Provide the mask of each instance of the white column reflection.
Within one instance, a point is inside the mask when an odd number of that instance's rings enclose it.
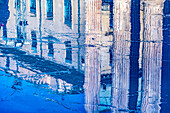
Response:
[[[113,50],[112,48],[113,54],[112,73],[113,77],[112,78],[112,106],[117,107],[112,109],[112,112],[115,113],[122,112],[120,113],[127,112],[128,108],[128,103],[129,83],[129,79],[130,57],[129,59],[130,51],[130,41],[131,37],[130,31],[131,29],[130,16],[131,0],[114,0],[114,4],[113,15],[114,13],[113,20],[113,27],[114,31],[113,33],[114,37],[113,42]]]
[[[101,24],[100,26],[101,18],[101,0],[87,0],[86,3],[86,33],[85,42],[86,46],[85,65],[85,82],[84,86],[85,92],[85,104],[86,102],[85,108],[87,113],[94,113],[98,112],[99,108],[98,106],[99,102],[99,98],[100,82],[100,53],[98,45],[99,45],[101,35]]]
[[[160,107],[160,103],[161,81],[161,77],[162,57],[162,42],[163,38],[162,33],[162,22],[163,8],[163,4],[164,0],[156,0],[154,1],[150,0],[148,1],[144,1],[144,33],[143,42],[144,40],[143,49],[143,57],[142,61],[143,75],[143,87],[142,102],[141,109],[142,113],[159,113],[161,108]]]

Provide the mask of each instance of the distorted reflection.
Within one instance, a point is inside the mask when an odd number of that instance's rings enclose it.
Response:
[[[49,17],[53,17],[53,0],[47,0],[47,19]]]
[[[0,10],[0,27],[1,29],[0,30],[4,32],[0,32],[2,33],[1,36],[6,37],[7,37],[7,21],[9,17],[10,13],[8,9],[8,0],[1,0],[0,3],[0,7],[1,5]]]
[[[71,28],[72,26],[72,7],[71,0],[64,0],[64,8],[65,14],[64,18],[65,18],[64,22],[67,26]]]
[[[36,14],[36,0],[30,0],[30,12]]]
[[[101,36],[100,22],[101,17],[100,19],[101,12],[100,14],[101,6],[101,2],[100,0],[98,1],[90,1],[86,3],[86,33],[87,33],[85,42],[86,46],[85,65],[85,82],[84,86],[85,92],[85,104],[86,102],[85,108],[88,113],[98,112],[99,110],[99,106],[98,106],[100,103],[99,97],[100,85],[100,77],[101,73],[100,64],[100,56],[99,51],[100,51],[98,46]],[[94,10],[89,10],[92,8]],[[95,22],[93,21],[94,19],[95,21]]]
[[[158,4],[146,1],[145,3],[144,1],[144,34],[143,41],[144,39],[143,54],[143,78],[143,87],[142,100],[141,111],[144,112],[152,112],[156,113],[160,112],[160,102],[161,96],[160,98],[161,88],[161,76],[162,56],[162,42],[163,38],[162,33],[162,23],[163,5],[164,1],[158,1]]]
[[[117,108],[113,109],[112,108],[112,112],[117,113],[118,111],[127,112],[128,110],[128,102],[129,84],[129,76],[130,62],[129,56],[130,54],[130,32],[131,28],[130,17],[130,6],[131,0],[122,1],[116,0],[114,2],[115,5],[114,10],[113,14],[114,13],[113,19],[114,21],[113,25],[114,33],[113,31],[114,36],[113,45],[112,51],[113,51],[112,72],[112,106],[114,106]],[[121,18],[121,19],[119,18],[120,16]]]
[[[140,24],[140,16],[141,16],[140,12],[142,12],[142,3],[140,3],[140,0],[131,0],[131,3],[132,1],[130,12],[131,10],[131,19],[130,17],[131,23],[131,33],[130,42],[131,40],[130,49],[130,58],[129,56],[130,62],[130,66],[129,71],[130,69],[129,76],[129,98],[128,107],[131,112],[136,112],[140,111],[141,99],[141,79],[142,81],[141,68],[142,68],[141,65],[140,57],[141,53],[140,49],[140,44],[142,44],[142,40],[140,43],[140,35],[144,33],[142,33],[140,34],[142,28]]]
[[[53,42],[50,40],[48,40],[48,48],[49,50],[48,55],[51,56],[49,55],[53,56],[54,54]]]
[[[72,61],[72,54],[71,41],[65,41],[66,52],[66,56],[65,61],[66,63],[70,63],[71,65]]]
[[[37,41],[36,32],[35,31],[31,31],[31,36],[32,42],[32,46],[31,46],[34,53],[37,53]]]
[[[9,56],[7,56],[6,61],[6,65],[5,65],[8,69],[10,65],[10,60]]]
[[[169,33],[170,29],[169,16],[169,0],[158,0],[154,1],[150,0],[61,0],[63,1],[55,0],[1,0],[0,3],[0,82],[0,112],[5,113],[18,111],[18,113],[28,112],[46,112],[51,113],[55,112],[70,113],[124,113],[128,112],[137,113],[168,113],[170,108],[169,105],[169,89],[170,79],[169,75],[170,61],[170,44]],[[22,106],[20,110],[17,106]]]

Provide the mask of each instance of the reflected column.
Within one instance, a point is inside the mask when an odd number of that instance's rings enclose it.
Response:
[[[143,48],[143,57],[142,61],[143,75],[143,87],[142,102],[141,109],[142,113],[155,113],[160,112],[160,105],[159,107],[160,101],[160,97],[161,79],[161,75],[162,55],[162,42],[163,38],[162,33],[162,24],[163,4],[164,0],[159,0],[153,1],[149,0],[151,1],[144,1],[144,35],[143,39],[144,43]]]
[[[98,112],[99,108],[98,106],[99,102],[99,98],[100,82],[100,58],[99,45],[101,34],[101,12],[101,0],[87,0],[86,3],[86,30],[85,43],[86,47],[85,62],[85,82],[84,86],[85,92],[85,104],[86,102],[85,108],[87,112],[87,113],[91,113]]]
[[[113,53],[112,72],[112,106],[117,108],[112,109],[112,112],[114,113],[118,113],[119,111],[126,112],[128,109],[128,103],[129,83],[130,65],[130,57],[129,59],[130,51],[130,45],[131,35],[130,33],[131,29],[130,16],[131,0],[114,0],[114,4],[113,13],[114,14],[113,19],[113,25],[114,35],[112,53]]]

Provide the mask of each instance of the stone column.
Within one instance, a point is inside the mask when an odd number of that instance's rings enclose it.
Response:
[[[85,7],[86,14],[86,18],[85,43],[86,54],[85,55],[85,82],[84,86],[85,92],[85,108],[87,112],[88,113],[94,113],[98,112],[99,108],[98,106],[99,102],[99,98],[100,82],[100,54],[99,45],[101,34],[100,21],[101,23],[101,0],[86,0],[86,9]]]
[[[112,106],[116,107],[117,108],[113,108],[111,112],[116,113],[120,112],[117,110],[121,110],[122,112],[127,110],[128,109],[128,105],[129,81],[129,77],[130,61],[129,57],[130,53],[130,43],[131,35],[130,33],[131,29],[130,16],[131,0],[114,0],[113,14],[113,46],[112,51],[113,55],[112,68]]]
[[[161,77],[162,57],[162,42],[163,38],[162,33],[162,24],[163,6],[164,0],[144,0],[144,31],[143,42],[144,40],[143,49],[143,57],[142,61],[143,77],[143,89],[142,100],[141,109],[142,113],[159,113],[160,111],[160,105],[159,107],[160,102],[161,82]]]

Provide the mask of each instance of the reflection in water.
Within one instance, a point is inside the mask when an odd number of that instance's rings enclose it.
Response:
[[[168,0],[166,0],[164,4],[164,8],[163,23],[163,47],[162,54],[163,52],[162,59],[162,70],[161,87],[161,102],[162,102],[160,106],[161,106],[161,111],[162,113],[169,112],[170,110],[170,95],[169,97],[170,92],[169,87],[170,89],[170,77],[169,75],[170,71],[169,67],[170,69],[170,53],[169,55],[170,47],[170,43],[169,45],[170,40],[169,35],[170,37],[170,15],[169,17],[170,11],[170,1]]]
[[[38,48],[37,47],[37,41],[36,32],[35,31],[31,31],[31,35],[32,43],[32,47]]]
[[[140,67],[139,66],[139,53],[140,37],[140,26],[141,28],[140,23],[140,0],[131,0],[131,38],[130,55],[130,79],[129,83],[130,81],[129,98],[129,105],[128,105],[130,110],[135,110],[139,109],[136,107],[140,104],[136,105],[141,101],[138,100],[140,96],[140,93],[138,96],[138,94],[140,91],[140,87],[141,85],[139,84],[140,78],[138,77],[142,77],[141,76],[139,72],[139,68],[142,68]]]
[[[10,65],[10,60],[9,56],[7,56],[6,61],[6,65],[5,65],[8,69]]]
[[[79,108],[88,113],[108,112],[119,113],[130,112],[155,113],[160,112],[167,113],[169,108],[169,104],[167,104],[169,100],[169,63],[170,58],[169,53],[169,17],[168,0],[166,0],[164,10],[165,14],[163,15],[164,0],[103,0],[65,0],[61,1],[53,0],[14,0],[9,0],[9,6],[7,0],[0,0],[0,21],[2,37],[8,37],[0,39],[0,75],[8,75],[9,79],[15,77],[14,83],[11,88],[16,89],[16,88],[26,86],[24,80],[31,83],[49,90],[53,95],[51,100],[58,105],[70,110],[70,112],[79,112]],[[57,101],[55,99],[61,96],[61,100]],[[20,81],[22,81],[22,85],[18,85]],[[0,88],[4,86],[0,83]],[[44,94],[45,98],[49,96]],[[80,99],[82,102],[76,102]],[[74,106],[77,110],[73,110]],[[62,98],[65,96],[67,99]],[[8,5],[10,12],[8,11]],[[7,41],[5,46],[5,41]]]
[[[99,110],[99,100],[100,82],[100,54],[98,45],[101,37],[100,35],[101,33],[100,25],[101,17],[100,19],[101,13],[100,14],[101,8],[101,0],[95,1],[97,0],[88,0],[90,1],[86,1],[86,40],[86,46],[85,65],[85,82],[84,86],[85,92],[85,104],[86,102],[85,108],[87,112],[87,113],[91,113],[98,112]]]
[[[53,42],[50,40],[48,40],[48,47],[49,51],[48,54],[49,56],[53,56],[54,54]]]
[[[66,52],[66,56],[65,61],[66,63],[70,63],[71,65],[72,61],[72,52],[71,41],[65,41]]]
[[[32,49],[33,51],[34,49],[33,53],[37,53],[37,41],[36,32],[35,31],[31,31],[32,46],[31,45]]]
[[[85,101],[86,103],[85,108],[88,113],[98,112],[97,111],[99,110],[99,106],[98,105],[100,104],[99,101],[100,82],[100,64],[99,55],[99,51],[97,47],[86,47],[86,55],[85,59],[86,61],[85,66],[86,64],[85,71],[85,82],[84,86],[85,92]]]
[[[30,0],[30,12],[36,14],[36,0]]]
[[[112,112],[117,113],[119,109],[120,110],[124,111],[128,110],[128,106],[129,80],[129,75],[130,61],[129,57],[130,53],[130,33],[131,27],[130,18],[130,14],[131,0],[122,1],[116,0],[114,2],[114,12],[113,21],[114,19],[113,27],[114,31],[113,36],[114,34],[113,50],[112,48],[113,53],[112,70],[112,106],[114,106],[117,108],[113,109],[112,108]]]
[[[51,19],[53,18],[53,0],[46,0],[47,2],[47,17]]]
[[[26,20],[26,10],[25,1],[17,0],[15,0],[16,4],[15,2],[16,13],[15,17],[16,15],[16,21],[15,19],[16,23],[17,38],[15,44],[16,47],[22,47],[24,43],[24,41],[26,38],[26,25],[28,24]]]
[[[21,27],[19,26],[17,26],[17,39],[15,43],[15,46],[18,47],[18,46],[22,47],[24,43],[24,39],[22,34],[21,31]]]
[[[3,30],[3,37],[7,37],[7,27],[6,24],[7,26],[7,21],[9,17],[10,11],[9,13],[8,6],[8,0],[1,0],[0,3],[0,30]]]
[[[64,22],[67,26],[71,28],[72,26],[72,1],[70,0],[64,0],[64,7],[65,13],[64,20],[65,18]]]
[[[2,56],[4,57],[0,57],[0,67],[1,71],[2,69],[6,71],[9,74],[14,75],[21,80],[21,79],[27,81],[28,81],[35,84],[42,85],[42,86],[44,85],[50,89],[57,92],[57,94],[78,94],[82,92],[82,86],[71,84],[73,83],[69,83],[63,80],[58,78],[59,77],[54,77],[48,74],[39,74],[39,72],[28,67],[24,64],[21,62],[15,61],[13,57],[7,56]],[[7,68],[4,68],[5,67]]]
[[[163,9],[163,5],[164,1],[160,0],[157,0],[156,3],[151,2],[147,1],[144,2],[144,36],[143,41],[144,39],[143,52],[143,87],[142,100],[141,111],[144,113],[156,113],[160,112],[160,108],[159,103],[160,105],[161,81],[161,76],[162,56],[162,42],[163,38],[162,33],[162,21]]]

